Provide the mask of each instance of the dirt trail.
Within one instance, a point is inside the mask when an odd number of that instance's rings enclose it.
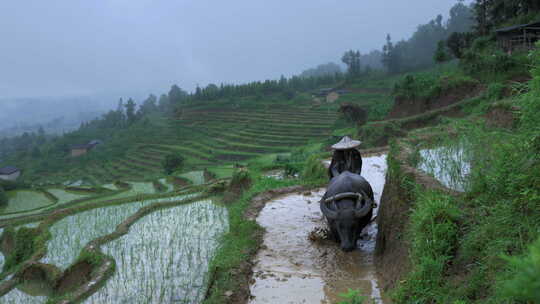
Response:
[[[288,195],[268,202],[257,219],[258,223],[266,229],[263,245],[255,259],[253,283],[250,288],[253,298],[249,303],[319,303],[324,304],[335,303],[342,299],[338,296],[349,288],[362,290],[362,294],[369,297],[376,303],[390,303],[383,299],[377,280],[373,257],[377,228],[374,222],[365,229],[357,251],[350,253],[341,252],[336,243],[328,241],[312,242],[308,240],[308,234],[316,228],[326,227],[318,203],[325,190],[320,189],[311,193],[300,193]],[[384,185],[386,168],[386,155],[364,157],[362,174],[372,185],[377,203],[380,199]]]

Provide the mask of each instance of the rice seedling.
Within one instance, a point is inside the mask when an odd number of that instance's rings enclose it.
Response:
[[[42,304],[46,302],[48,297],[44,296],[33,296],[22,291],[16,288],[15,288],[5,295],[1,297],[1,303],[4,304]]]
[[[167,188],[166,192],[170,192],[174,190],[174,185],[168,182],[166,178],[162,178],[158,180],[158,181],[166,187],[167,187]]]
[[[420,155],[420,160],[417,166],[420,169],[433,176],[445,186],[454,190],[463,192],[468,190],[470,185],[469,181],[469,177],[471,170],[471,166],[472,156],[470,152],[470,145],[465,139],[451,142],[433,149],[424,149],[419,151]]]
[[[115,191],[119,189],[113,184],[111,182],[110,184],[106,184],[101,186],[101,187],[111,190]]]
[[[202,201],[196,203],[160,210],[146,216],[133,225],[127,235],[102,246],[102,251],[114,257],[116,261],[116,271],[103,288],[90,297],[85,303],[199,303],[204,299],[207,286],[206,277],[208,266],[218,246],[221,235],[228,230],[228,220],[227,209],[216,205],[209,201]]]
[[[140,193],[147,194],[151,194],[156,193],[156,191],[152,183],[150,182],[130,182],[130,183],[132,187],[132,192],[134,192],[136,194],[142,194]]]
[[[183,177],[191,181],[195,185],[200,185],[205,183],[204,172],[202,171],[193,171],[186,173],[185,173],[178,176]]]
[[[81,194],[66,191],[62,189],[54,188],[50,189],[47,189],[47,193],[48,192],[52,194],[58,198],[58,204],[62,204],[74,200],[89,196],[89,194],[85,194],[79,193]]]
[[[23,212],[27,210],[32,210],[42,208],[55,203],[44,194],[39,192],[28,190],[14,190],[7,192],[8,196],[8,202],[7,206],[1,209],[0,213],[6,214],[19,212]]]
[[[139,201],[117,206],[107,207],[94,209],[72,215],[61,220],[54,224],[50,229],[52,237],[47,246],[47,253],[43,259],[43,263],[53,264],[63,269],[67,268],[79,254],[83,247],[90,241],[100,236],[111,233],[116,227],[119,224],[143,206],[153,203],[175,201],[183,199],[187,196],[179,196]]]

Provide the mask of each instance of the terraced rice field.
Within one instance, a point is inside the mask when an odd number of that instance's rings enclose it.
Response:
[[[142,140],[129,149],[125,157],[106,163],[96,163],[86,168],[85,172],[70,172],[74,175],[97,184],[109,183],[115,180],[127,180],[138,181],[147,180],[151,177],[159,178],[162,173],[162,162],[169,153],[177,153],[185,157],[185,170],[196,170],[233,164],[271,153],[282,153],[290,151],[291,147],[304,145],[310,141],[324,139],[331,134],[332,127],[338,115],[336,111],[314,109],[309,106],[295,106],[281,107],[277,106],[258,109],[203,109],[186,109],[179,118],[158,118],[153,122],[159,130],[159,135]]]
[[[205,183],[204,172],[202,171],[194,171],[183,174],[182,174],[178,176],[189,180],[195,185],[200,185]]]
[[[468,153],[467,144],[462,142],[458,142],[452,145],[446,145],[431,149],[424,149],[419,151],[420,155],[420,161],[417,166],[418,168],[434,177],[445,186],[454,190],[463,192],[467,190],[469,186],[469,176],[471,168],[471,155]]]
[[[53,205],[55,202],[50,199],[44,194],[36,191],[26,190],[16,190],[7,192],[8,198],[8,205],[0,209],[0,215],[4,214],[9,214],[21,212],[38,209],[44,208],[48,206]]]
[[[47,246],[47,254],[42,260],[44,263],[53,264],[61,268],[65,268],[70,265],[79,254],[83,247],[90,241],[96,238],[113,232],[119,224],[142,207],[154,203],[176,201],[184,198],[187,196],[180,196],[134,202],[117,206],[95,209],[75,214],[59,221],[52,226],[50,230],[52,237]]]
[[[161,210],[144,217],[130,228],[130,233],[103,246],[103,252],[112,256],[116,261],[116,272],[103,288],[89,298],[86,303],[198,303],[204,298],[208,265],[218,245],[219,237],[228,229],[226,208],[215,205],[210,201],[204,201],[187,205]]]
[[[73,200],[89,197],[91,195],[87,194],[69,192],[65,190],[57,188],[51,188],[46,191],[52,194],[58,198],[58,203],[56,204],[63,204]]]
[[[156,189],[154,187],[153,183],[149,182],[130,182],[130,184],[132,187],[132,191],[136,193],[140,193],[142,194],[146,193],[147,194],[151,194],[156,193]]]
[[[1,297],[1,303],[4,304],[41,304],[46,303],[48,297],[40,295],[33,296],[20,290],[19,288],[15,288],[5,295]]]

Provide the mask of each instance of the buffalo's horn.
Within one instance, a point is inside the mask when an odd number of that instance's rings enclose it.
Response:
[[[323,214],[328,218],[332,220],[336,220],[338,217],[338,211],[335,211],[329,208],[325,202],[321,202],[320,207]]]
[[[372,208],[373,201],[366,195],[362,191],[362,198],[365,199],[364,205],[362,206],[358,206],[360,201],[363,199],[359,198],[358,202],[357,200],[357,204],[355,210],[355,216],[360,218],[366,216]]]

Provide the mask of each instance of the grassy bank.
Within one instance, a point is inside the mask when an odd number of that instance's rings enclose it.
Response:
[[[540,111],[540,52],[535,52],[536,67],[533,71],[534,79],[530,84],[530,92],[514,99],[514,104],[521,109],[518,126],[515,130],[487,128],[481,120],[455,124],[461,136],[468,138],[473,159],[469,178],[470,190],[458,198],[439,193],[430,192],[414,185],[403,185],[413,190],[413,204],[406,232],[406,236],[410,249],[411,270],[403,279],[394,292],[395,303],[538,303],[538,282],[540,277],[537,246],[530,247],[540,236],[540,119],[538,115]]]

